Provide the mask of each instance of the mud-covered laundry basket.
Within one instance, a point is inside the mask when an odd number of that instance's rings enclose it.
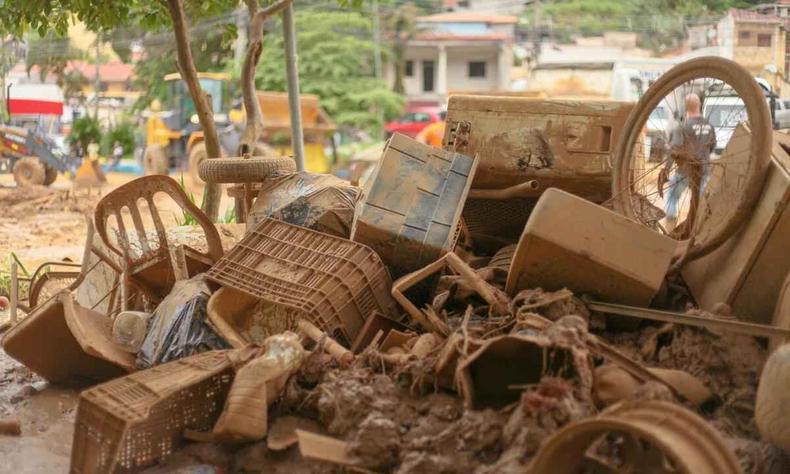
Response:
[[[265,219],[207,272],[207,278],[227,288],[238,290],[262,301],[296,312],[334,337],[350,345],[372,312],[377,311],[394,317],[397,313],[397,307],[390,294],[391,278],[380,258],[371,248],[356,242],[271,219]],[[223,334],[223,328],[236,326],[240,322],[235,318],[227,324],[217,324],[217,313],[209,310],[209,319]]]
[[[232,363],[228,356],[231,351],[212,351],[177,360],[93,387],[80,395],[75,424],[70,473],[136,472],[178,449],[183,440],[183,430],[210,431],[222,409],[233,378]]]

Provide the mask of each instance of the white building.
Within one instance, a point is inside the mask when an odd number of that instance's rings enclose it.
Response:
[[[404,86],[408,100],[413,103],[444,103],[449,92],[474,92],[505,91],[509,89],[510,76],[513,60],[512,45],[517,17],[504,15],[484,15],[467,12],[450,12],[417,18],[420,33],[407,44]],[[394,65],[390,64],[386,71],[386,79],[391,83],[394,79]]]
[[[443,5],[445,9],[457,11],[465,9],[480,13],[510,15],[518,15],[522,13],[529,4],[533,3],[533,0],[444,0]]]

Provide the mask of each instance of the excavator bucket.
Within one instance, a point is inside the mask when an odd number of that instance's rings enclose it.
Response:
[[[86,158],[77,170],[75,176],[74,184],[82,186],[86,186],[97,185],[106,182],[106,177],[100,167],[98,160],[94,159]]]

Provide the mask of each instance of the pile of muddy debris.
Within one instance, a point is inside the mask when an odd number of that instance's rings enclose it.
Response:
[[[78,212],[82,213],[91,212],[96,203],[101,197],[96,190],[59,189],[42,186],[26,186],[28,187],[12,188],[6,190],[0,189],[0,216],[7,218],[12,217],[22,217],[46,211]]]
[[[785,412],[788,346],[782,346],[790,331],[765,314],[732,316],[728,303],[697,309],[694,299],[710,290],[685,284],[680,242],[601,206],[599,185],[586,194],[577,177],[559,172],[543,190],[534,181],[548,171],[516,166],[497,171],[496,162],[474,147],[474,125],[462,122],[448,130],[453,144],[435,150],[399,134],[390,139],[374,172],[362,190],[334,178],[306,173],[269,174],[259,183],[244,182],[232,188],[248,228],[239,241],[228,242],[171,178],[158,175],[135,179],[104,196],[96,206],[81,271],[68,287],[36,306],[2,338],[4,351],[50,383],[81,388],[71,453],[71,472],[171,471],[202,466],[210,472],[533,472],[540,473],[669,471],[691,473],[789,472],[790,420]],[[165,194],[194,219],[202,237],[201,245],[174,244],[164,226],[153,195]],[[789,307],[779,281],[753,301],[784,315]],[[582,110],[619,129],[629,110],[592,107]],[[759,381],[770,348],[781,347],[768,359],[772,380]],[[492,191],[491,184],[505,173],[511,186]],[[557,147],[546,165],[567,163]]]

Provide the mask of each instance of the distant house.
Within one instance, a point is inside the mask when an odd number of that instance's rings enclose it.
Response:
[[[449,12],[417,18],[417,24],[420,31],[414,39],[409,41],[405,55],[406,61],[404,84],[407,97],[410,102],[443,104],[449,92],[475,92],[504,91],[509,89],[510,75],[513,61],[512,46],[517,17],[505,15],[485,15],[466,12]],[[394,65],[390,64],[386,71],[386,76],[390,84],[394,79]]]
[[[722,55],[731,59],[740,64],[756,76],[765,76],[767,72],[775,76],[773,83],[777,89],[781,86],[779,79],[786,77],[789,63],[787,37],[785,29],[785,20],[775,15],[768,15],[756,11],[736,9],[730,9],[717,25],[717,32],[718,42]]]
[[[445,9],[454,11],[463,10],[469,10],[478,13],[513,15],[518,15],[522,13],[527,5],[532,4],[534,0],[444,0],[443,5]]]
[[[778,16],[784,18],[790,17],[790,0],[781,0],[781,1],[772,3],[768,3],[757,5],[751,8],[751,10],[764,14]]]

